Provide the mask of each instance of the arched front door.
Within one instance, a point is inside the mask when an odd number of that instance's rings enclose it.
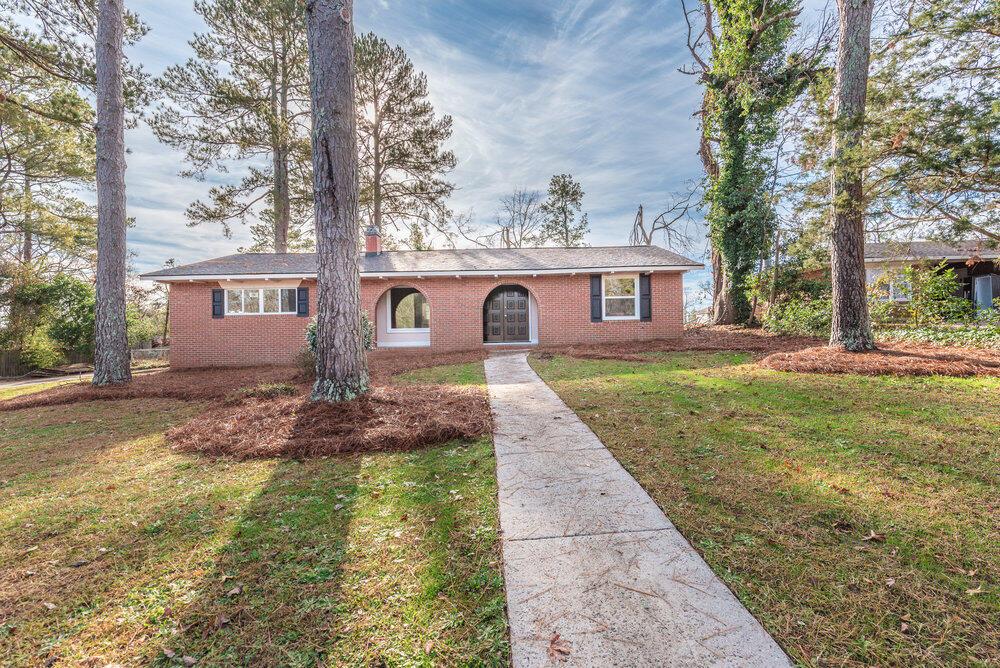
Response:
[[[484,307],[484,341],[488,343],[526,342],[530,340],[529,298],[527,289],[517,285],[504,285],[493,290],[487,298]]]

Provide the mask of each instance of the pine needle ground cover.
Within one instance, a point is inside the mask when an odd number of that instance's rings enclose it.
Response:
[[[404,452],[368,452],[307,459],[256,459],[243,461],[175,451],[165,443],[165,433],[201,415],[213,399],[135,397],[43,405],[0,413],[0,665],[143,665],[254,666],[507,664],[509,657],[498,539],[494,461],[488,436]],[[411,372],[394,382],[483,389],[482,364],[472,363]]]
[[[661,506],[671,520],[796,661],[812,666],[911,665],[997,665],[1000,661],[1000,523],[1000,378],[898,377],[777,372],[754,365],[750,354],[734,352],[678,352],[647,355],[644,362],[532,356],[532,365],[598,435]]]

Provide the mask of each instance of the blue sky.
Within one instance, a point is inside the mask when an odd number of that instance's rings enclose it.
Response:
[[[685,28],[679,0],[551,0],[357,0],[355,30],[372,31],[406,49],[416,67],[428,75],[431,98],[438,113],[454,116],[454,134],[449,144],[459,161],[451,177],[457,188],[450,207],[485,222],[494,215],[499,198],[516,187],[544,190],[552,173],[571,173],[582,183],[591,224],[590,245],[626,244],[637,205],[655,215],[688,182],[701,176],[694,112],[701,96],[695,79],[677,71],[688,59]],[[142,124],[128,132],[128,210],[136,222],[128,234],[135,270],[158,268],[168,257],[184,263],[233,252],[248,239],[247,229],[236,228],[233,240],[223,238],[218,227],[187,227],[183,209],[206,192],[210,184],[181,178],[182,155],[157,142],[148,128]],[[132,0],[127,3],[152,29],[128,54],[154,75],[191,55],[187,40],[204,26],[186,0]],[[687,276],[689,290],[706,277],[701,271]]]

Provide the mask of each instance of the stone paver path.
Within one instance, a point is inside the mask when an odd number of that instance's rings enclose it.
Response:
[[[781,649],[671,524],[661,510],[601,442],[528,365],[525,352],[492,356],[485,362],[494,421],[502,544],[514,666],[789,666],[789,661]]]

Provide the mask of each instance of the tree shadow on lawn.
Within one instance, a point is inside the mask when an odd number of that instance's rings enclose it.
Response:
[[[550,369],[563,378],[554,385],[665,510],[668,516],[787,648],[808,665],[880,663],[891,664],[990,662],[1000,657],[987,640],[998,632],[996,536],[993,510],[999,501],[994,484],[1000,464],[995,452],[996,421],[990,422],[990,396],[979,391],[981,380],[834,377],[805,374],[793,377],[750,367],[721,367],[681,376],[661,367],[648,367],[648,375],[614,377],[615,361],[592,365],[580,360],[576,368]]]
[[[176,665],[184,655],[196,658],[199,666],[248,665],[363,665],[478,661],[484,665],[506,665],[508,655],[502,582],[500,578],[491,444],[487,438],[470,444],[454,443],[410,452],[340,455],[322,459],[279,463],[270,479],[241,514],[227,543],[219,549],[188,603],[174,608],[170,615],[178,634],[161,640],[173,659],[155,649],[144,657],[161,665]]]

